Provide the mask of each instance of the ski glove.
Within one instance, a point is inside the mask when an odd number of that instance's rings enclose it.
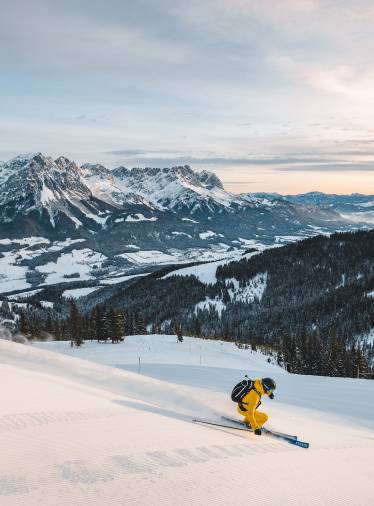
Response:
[[[272,391],[268,396],[269,396],[270,399],[274,399],[274,395]]]
[[[262,433],[261,429],[260,428],[256,428],[258,429],[255,429],[254,433],[257,435],[261,435]]]

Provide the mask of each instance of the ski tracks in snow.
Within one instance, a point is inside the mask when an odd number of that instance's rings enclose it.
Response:
[[[110,482],[112,487],[119,488],[124,499],[132,499],[131,504],[144,504],[141,498],[133,502],[140,490],[144,491],[145,483],[149,481],[155,483],[161,479],[167,479],[170,472],[180,469],[183,474],[202,474],[214,469],[218,472],[229,461],[235,466],[240,466],[242,461],[254,460],[256,455],[283,453],[289,449],[280,443],[264,441],[255,445],[246,440],[242,443],[216,444],[201,444],[194,446],[179,446],[165,450],[122,451],[104,456],[92,454],[91,458],[73,458],[43,465],[39,461],[40,454],[44,451],[49,454],[58,455],[58,450],[63,444],[56,434],[55,444],[43,449],[39,447],[34,455],[32,446],[26,444],[33,436],[34,429],[47,424],[69,421],[73,424],[72,431],[79,433],[82,429],[82,425],[88,420],[93,420],[92,413],[69,413],[65,416],[50,412],[47,417],[42,413],[34,413],[4,417],[8,423],[7,430],[23,431],[23,437],[17,436],[17,443],[25,452],[23,461],[25,465],[11,473],[0,470],[0,501],[2,505],[40,504],[41,497],[48,496],[48,491],[57,489],[73,497],[75,488],[78,497],[83,488],[85,494],[90,495]],[[105,420],[113,416],[100,414],[101,421],[95,428],[100,432],[105,429]],[[126,418],[116,414],[116,423],[125,426]],[[2,447],[8,435],[4,430],[0,437]],[[61,498],[52,504],[67,504]],[[80,456],[79,444],[75,455]],[[41,424],[33,424],[34,418]],[[14,424],[10,430],[11,420]],[[27,420],[33,422],[26,425]]]
[[[205,506],[234,506],[251,503],[262,506],[372,506],[373,461],[374,443],[372,430],[339,425],[333,418],[310,417],[310,411],[279,411],[274,418],[284,422],[284,429],[293,430],[302,425],[304,437],[312,443],[310,449],[305,451],[283,442],[229,429],[199,426],[180,413],[173,411],[172,406],[180,401],[181,412],[188,400],[189,390],[174,384],[167,384],[113,369],[11,343],[0,343],[3,362],[0,367],[1,384],[5,385],[0,406],[0,505],[5,506],[186,506],[198,504]],[[197,396],[188,407],[205,406]],[[204,395],[211,404],[214,393],[207,390]],[[137,398],[127,396],[130,390],[137,392]]]
[[[66,423],[80,420],[83,421],[87,421],[91,419],[106,418],[113,416],[119,413],[113,413],[102,411],[91,412],[79,411],[69,411],[65,412],[42,412],[20,413],[11,414],[0,416],[0,433],[3,431],[10,431],[42,426],[55,423]]]
[[[58,506],[73,505],[98,504],[104,499],[106,506],[118,504],[169,506],[207,500],[217,506],[233,506],[244,499],[243,490],[250,489],[250,497],[261,506],[285,505],[292,506],[325,504],[331,506],[349,504],[340,496],[340,502],[320,502],[312,496],[300,502],[292,500],[291,490],[297,491],[303,482],[316,483],[302,473],[315,472],[316,461],[347,459],[347,448],[328,450],[319,449],[308,452],[316,456],[310,460],[301,450],[278,441],[198,426],[181,421],[177,422],[176,432],[180,441],[173,441],[163,450],[157,442],[157,415],[151,415],[148,431],[155,427],[155,443],[148,439],[138,445],[131,444],[131,437],[125,437],[129,419],[128,413],[108,409],[89,412],[48,412],[15,414],[1,417],[0,444],[3,448],[9,438],[9,430],[13,435],[12,452],[15,457],[23,455],[23,459],[16,458],[8,470],[4,470],[4,460],[0,465],[0,503],[5,506],[38,505]],[[105,443],[98,449],[85,429],[88,420],[94,434],[104,434]],[[274,472],[284,477],[292,475],[292,489],[289,482],[276,479]],[[320,482],[322,491],[331,496],[331,487]],[[173,421],[168,419],[164,422],[172,428]],[[112,433],[119,434],[115,442],[111,437]],[[370,506],[368,501],[354,504]],[[79,437],[71,442],[74,433]],[[189,444],[179,444],[187,439]],[[371,453],[367,447],[367,459]],[[103,452],[103,447],[112,451]]]

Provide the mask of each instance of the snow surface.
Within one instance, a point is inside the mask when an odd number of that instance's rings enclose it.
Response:
[[[374,381],[290,375],[266,361],[265,357],[247,350],[239,350],[231,343],[185,338],[184,343],[177,343],[175,336],[135,336],[118,345],[87,343],[80,349],[72,349],[67,342],[39,343],[40,348],[0,340],[0,382],[12,386],[3,389],[0,407],[0,441],[2,452],[0,463],[0,501],[2,506],[83,506],[87,505],[182,506],[200,505],[227,506],[254,503],[258,506],[373,506]],[[228,397],[232,387],[245,373],[255,376],[273,376],[278,384],[276,400],[264,400],[262,407],[270,416],[269,426],[295,434],[312,445],[307,451],[280,441],[228,429],[220,429],[193,424],[190,417],[199,416],[218,420],[221,414],[235,416],[235,407]],[[141,358],[141,374],[136,374],[139,354]]]
[[[42,289],[34,289],[36,290],[25,291],[18,294],[14,294],[8,297],[9,300],[16,300],[24,298],[28,298],[33,296],[42,291]]]
[[[208,230],[208,231],[200,233],[199,234],[200,239],[205,240],[211,238],[218,236],[217,235],[216,233],[210,230]],[[223,237],[222,234],[218,234],[219,236]]]
[[[43,185],[41,190],[39,200],[40,198],[40,202],[42,205],[46,205],[51,201],[56,200],[56,196],[54,195],[53,191],[48,188],[43,181]]]
[[[190,222],[193,223],[198,224],[199,222],[193,219],[187,218],[182,218],[182,221]]]
[[[345,213],[340,213],[340,215],[343,219],[348,220],[355,223],[361,223],[365,222],[367,224],[374,224],[374,211],[369,211],[365,212],[360,212],[347,214]]]
[[[238,238],[240,242],[241,243],[247,247],[255,248],[259,251],[263,251],[270,248],[277,247],[277,243],[271,244],[264,244],[259,241],[255,239],[249,239],[238,237]]]
[[[99,289],[101,287],[95,286],[97,287],[85,287],[65,290],[62,294],[62,297],[66,298],[70,298],[77,299],[81,297],[85,296]]]
[[[278,243],[289,243],[301,241],[303,239],[305,239],[305,235],[278,235],[280,236],[275,236],[275,242]]]
[[[217,281],[216,275],[216,271],[218,266],[222,265],[223,261],[219,261],[215,262],[207,263],[206,264],[188,267],[173,271],[165,275],[163,279],[173,276],[194,276],[198,279],[205,284],[215,284]]]
[[[33,237],[28,237],[17,239],[0,239],[0,244],[6,245],[15,244],[26,245],[33,246],[39,244],[48,244],[51,242],[47,239],[42,237],[38,237],[32,236]]]
[[[147,218],[141,213],[135,213],[137,214],[129,215],[127,216],[125,221],[128,222],[132,222],[149,221],[154,222],[152,221],[157,221],[157,217],[153,217]]]
[[[73,244],[76,244],[81,242],[85,242],[85,239],[71,239],[70,237],[63,241],[54,241],[52,246],[48,248],[48,251],[60,251],[60,250]]]
[[[193,275],[203,283],[208,284],[214,284],[217,282],[216,273],[218,267],[226,264],[232,261],[242,258],[250,258],[257,253],[248,253],[244,255],[242,250],[238,250],[234,252],[230,252],[230,256],[222,258],[216,261],[189,267],[184,268],[173,271],[164,276],[163,279],[173,276],[189,276]],[[220,251],[220,256],[224,255],[224,250]],[[204,260],[202,255],[199,260]]]
[[[126,259],[133,264],[144,265],[180,264],[194,262],[198,261],[203,262],[218,261],[219,265],[243,257],[243,250],[237,250],[228,252],[229,246],[225,244],[221,243],[217,245],[210,245],[210,249],[194,248],[183,250],[175,248],[169,248],[167,252],[163,252],[156,250],[139,250],[135,252],[127,252],[117,255]],[[126,248],[132,247],[137,248],[137,246],[127,245]],[[206,267],[200,266],[203,270]]]
[[[53,309],[54,305],[54,303],[49,301],[45,301],[41,300],[40,303],[41,304],[43,308],[52,309]]]
[[[187,237],[191,239],[193,237],[189,234],[184,232],[176,231],[171,232],[172,235],[179,236],[183,236]]]
[[[88,248],[86,248],[79,250],[75,249],[68,253],[64,253],[59,256],[56,262],[49,262],[46,264],[38,267],[35,269],[48,275],[44,284],[50,284],[64,282],[68,280],[64,275],[69,275],[79,273],[79,280],[87,280],[92,278],[90,273],[93,265],[101,266],[101,264],[106,258],[105,256]]]
[[[26,280],[26,274],[29,270],[28,266],[20,265],[23,260],[29,260],[48,252],[58,252],[71,245],[83,242],[86,239],[74,239],[68,238],[63,241],[55,241],[50,246],[50,241],[42,237],[27,237],[29,238],[11,240],[7,239],[1,240],[3,245],[15,245],[15,250],[3,252],[0,261],[0,293],[30,288],[31,284]],[[61,274],[53,276],[53,279],[58,279],[61,281],[68,281],[62,276],[65,272],[61,265],[67,263],[76,273],[82,269],[80,266],[87,258],[88,265],[94,260],[90,254],[91,250],[83,249],[81,254],[84,258],[78,259],[80,254],[77,249],[72,253],[68,253],[61,256],[55,264],[51,262],[45,265],[36,267],[41,272],[49,272],[50,269],[57,271],[61,270]],[[27,246],[17,249],[16,245]],[[39,249],[35,249],[36,245],[40,245]],[[90,267],[87,267],[86,272],[89,272]],[[67,270],[66,273],[71,273],[71,270]],[[80,264],[77,267],[76,263]]]
[[[374,207],[374,201],[368,201],[366,202],[357,203],[353,204],[353,205],[361,207]]]
[[[121,276],[117,277],[102,279],[100,280],[100,284],[105,285],[110,285],[119,283],[127,281],[134,278],[145,276],[149,275],[151,273],[141,273],[143,274],[138,274]]]
[[[213,187],[200,177],[205,175],[208,176],[207,172],[195,173],[190,169],[181,168],[176,168],[156,170],[150,169],[117,172],[117,176],[114,179],[116,185],[125,195],[134,192],[145,199],[152,205],[162,210],[165,206],[171,209],[180,204],[184,203],[192,207],[192,212],[201,208],[201,203],[205,202],[212,211],[214,208],[212,204],[215,203],[228,207],[234,202],[239,203],[239,198],[234,195],[227,192],[222,188],[216,184]]]
[[[195,313],[199,313],[198,312],[199,309],[204,310],[208,310],[213,309],[217,312],[220,317],[222,313],[222,311],[226,309],[226,305],[222,302],[222,300],[217,297],[214,299],[207,297],[206,296],[205,300],[200,302],[195,305]]]
[[[16,263],[17,261],[15,252],[3,252],[0,258],[0,293],[3,292],[25,289],[31,287],[30,283],[26,281],[26,273],[28,269],[27,267],[18,265]]]
[[[260,273],[256,275],[251,279],[243,286],[240,286],[239,281],[234,278],[226,279],[226,285],[231,284],[235,287],[228,290],[232,302],[233,301],[248,303],[252,303],[256,299],[261,300],[267,285],[267,272],[264,273]]]
[[[86,164],[80,167],[85,182],[95,196],[103,201],[115,206],[122,205],[125,201],[125,195],[123,195],[120,189],[116,186],[113,178],[109,170],[102,166],[98,166],[94,164]]]
[[[172,263],[176,262],[175,256],[155,250],[140,250],[136,252],[130,252],[117,255],[118,256],[126,259],[131,263],[140,265],[147,264],[159,264]]]

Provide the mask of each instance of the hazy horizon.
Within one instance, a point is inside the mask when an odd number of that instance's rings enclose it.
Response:
[[[369,0],[268,0],[206,0],[198,2],[109,0],[104,3],[94,0],[66,0],[62,2],[47,0],[3,0],[0,22],[0,159],[5,160],[20,153],[37,151],[65,155],[79,162],[100,162],[110,166],[165,166],[187,163],[197,170],[206,169],[216,172],[228,190],[238,193],[268,191],[291,194],[312,191],[341,194],[374,192],[374,119],[371,113],[374,102],[373,78],[374,74],[372,25],[374,21],[374,7]]]
[[[254,189],[253,182],[237,181],[231,181],[226,179],[228,175],[226,170],[215,169],[209,166],[199,168],[193,165],[186,159],[182,161],[180,160],[175,160],[176,163],[165,164],[156,162],[147,164],[119,163],[115,164],[111,163],[106,163],[101,160],[89,160],[85,159],[79,160],[64,153],[57,153],[51,154],[39,151],[31,153],[32,154],[40,152],[44,155],[55,159],[60,156],[66,156],[80,165],[84,163],[96,163],[101,164],[110,169],[113,169],[120,166],[125,166],[130,169],[135,168],[143,168],[150,167],[165,168],[180,165],[189,165],[192,169],[197,171],[206,170],[215,173],[220,179],[224,186],[225,190],[236,194],[248,192],[260,193],[265,192],[274,193],[278,193],[282,195],[295,195],[303,193],[322,192],[315,184],[305,191],[280,191],[278,185],[278,189],[261,189],[263,188]],[[326,191],[322,193],[327,193],[341,195],[359,193],[365,195],[373,195],[374,192],[366,191],[351,191],[347,190],[346,192],[330,192]],[[11,159],[17,156],[28,155],[29,153],[17,153],[9,159]],[[1,160],[3,163],[9,160]],[[288,184],[289,188],[293,186]]]

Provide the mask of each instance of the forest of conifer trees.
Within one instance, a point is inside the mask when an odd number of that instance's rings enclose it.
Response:
[[[141,278],[90,309],[81,300],[55,301],[53,309],[44,307],[36,299],[24,307],[10,309],[8,301],[4,300],[0,308],[0,317],[11,318],[12,310],[19,314],[17,329],[30,339],[53,338],[59,340],[69,340],[78,347],[86,340],[117,343],[127,335],[151,333],[163,333],[233,341],[241,345],[256,347],[271,355],[291,373],[360,377],[372,377],[374,358],[373,339],[366,338],[374,327],[374,231],[366,232],[335,234],[329,238],[320,236],[280,248],[271,249],[247,259],[233,262],[217,267],[216,284],[205,284],[194,276],[181,277],[176,274],[165,278],[165,272],[170,272],[170,268]],[[243,290],[255,276],[266,272],[266,288],[260,301],[257,297],[247,301],[233,297],[233,278]],[[206,299],[221,301],[222,312],[213,305],[197,306]]]

